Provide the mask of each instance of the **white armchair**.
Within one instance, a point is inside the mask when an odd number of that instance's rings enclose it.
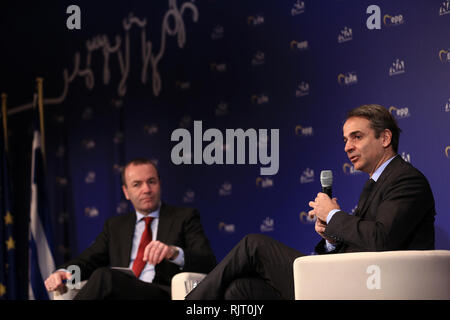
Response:
[[[399,251],[346,253],[298,257],[293,263],[294,274],[295,300],[324,300],[328,299],[339,300],[423,300],[434,299],[445,300],[450,299],[450,251],[444,250],[430,250],[426,251]]]
[[[206,274],[200,273],[187,272],[183,272],[178,274],[173,277],[171,282],[172,300],[184,300],[184,298],[205,276],[206,278]],[[87,280],[80,282],[80,289],[70,289],[66,287],[64,293],[56,292],[53,293],[53,300],[72,300],[78,292],[85,284]]]
[[[206,276],[206,274],[201,273],[185,272],[176,274],[171,281],[171,286],[172,300],[184,300],[185,296],[201,282]]]

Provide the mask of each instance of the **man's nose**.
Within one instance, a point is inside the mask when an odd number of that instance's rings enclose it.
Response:
[[[348,140],[345,144],[344,151],[347,153],[351,152],[352,150],[353,152],[354,146],[350,141],[349,142]]]
[[[142,191],[146,193],[152,192],[151,191],[151,187],[149,183],[145,183],[144,182]]]

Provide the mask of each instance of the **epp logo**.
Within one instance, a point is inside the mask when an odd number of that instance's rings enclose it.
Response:
[[[358,82],[358,78],[356,72],[349,72],[346,74],[340,73],[337,78],[337,81],[339,85],[343,86],[347,86],[355,84]]]
[[[228,224],[224,222],[220,222],[218,227],[219,231],[226,233],[234,233],[236,230],[236,228],[234,224]]]
[[[410,112],[408,108],[407,107],[401,108],[397,108],[393,106],[392,105],[389,109],[389,111],[390,113],[398,118],[405,118],[410,116]]]
[[[405,22],[404,18],[402,14],[400,14],[393,16],[386,14],[383,18],[383,22],[385,26],[396,26],[404,23]]]
[[[273,187],[274,183],[272,179],[266,177],[266,178],[257,177],[256,180],[256,185],[257,187],[266,188]]]
[[[306,136],[312,136],[313,134],[313,128],[311,127],[303,127],[299,125],[298,124],[295,128],[295,135],[297,136],[301,135]]]
[[[293,51],[295,49],[300,51],[307,50],[309,47],[309,45],[307,40],[301,41],[292,40],[290,43],[290,47]]]
[[[269,103],[269,99],[268,95],[264,94],[259,94],[261,95],[252,95],[251,98],[251,103],[253,104],[262,105],[260,104],[265,104]]]
[[[348,175],[352,174],[351,175],[360,173],[361,171],[356,170],[353,165],[352,165],[348,163],[344,163],[342,167],[344,174]]]
[[[449,62],[450,60],[450,51],[442,49],[442,50],[439,51],[439,57],[440,61],[445,62]]]
[[[312,217],[313,218],[309,217],[308,213],[304,211],[302,211],[299,215],[300,221],[305,224],[311,224],[315,223],[316,219],[317,219],[316,216]]]
[[[256,15],[254,16],[249,16],[247,19],[247,21],[248,25],[257,26],[264,24],[265,20],[263,15]]]
[[[350,174],[352,172],[353,166],[347,163],[344,163],[343,168],[343,172],[346,174]]]
[[[445,149],[445,151],[446,157],[450,159],[450,146],[447,146]]]

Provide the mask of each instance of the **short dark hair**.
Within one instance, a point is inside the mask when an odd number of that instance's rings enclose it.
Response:
[[[392,133],[392,142],[391,142],[393,150],[396,154],[398,152],[399,138],[401,131],[397,124],[396,120],[389,111],[389,110],[382,106],[377,104],[368,104],[366,105],[362,105],[353,109],[348,111],[347,114],[346,120],[352,117],[360,117],[365,118],[370,121],[370,126],[375,132],[375,137],[378,139],[380,135],[385,129],[389,129]]]
[[[160,176],[159,171],[155,163],[152,161],[146,158],[141,158],[143,157],[139,158],[135,158],[129,161],[124,167],[121,173],[121,177],[122,183],[125,187],[126,186],[125,173],[126,169],[131,165],[143,165],[148,164],[152,165],[155,169],[157,173],[158,180],[160,180]]]

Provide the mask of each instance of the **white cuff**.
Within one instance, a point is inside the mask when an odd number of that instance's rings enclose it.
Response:
[[[326,222],[328,225],[331,219],[334,215],[337,212],[341,210],[338,209],[334,209],[330,211],[327,217]]]
[[[326,240],[325,248],[326,252],[329,252],[335,250],[336,246],[332,244]]]
[[[180,267],[181,270],[183,268],[185,263],[184,258],[184,253],[183,249],[180,248],[175,246],[176,249],[177,247],[178,253],[178,254],[176,258],[172,260],[168,260]]]

